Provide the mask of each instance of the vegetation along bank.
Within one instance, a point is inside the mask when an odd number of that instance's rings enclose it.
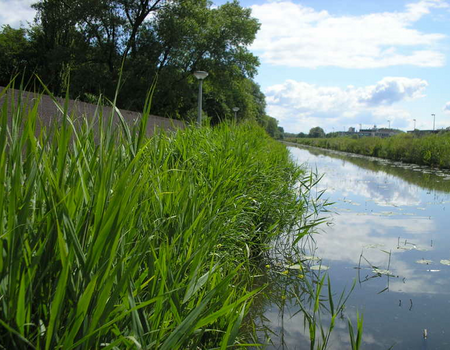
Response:
[[[386,138],[372,137],[367,137],[356,139],[348,137],[328,138],[290,138],[286,141],[312,146],[376,157],[435,167],[444,168],[450,168],[450,132],[423,136],[417,136],[406,134],[402,134]]]
[[[214,128],[187,128],[172,134],[159,133],[150,138],[145,137],[145,116],[131,129],[125,121],[114,129],[106,117],[88,118],[80,128],[75,127],[69,116],[55,129],[41,129],[36,137],[37,107],[27,111],[19,105],[7,106],[7,99],[0,110],[0,319],[0,348],[13,349],[163,349],[227,348],[245,342],[238,331],[254,297],[261,289],[254,290],[252,278],[258,257],[272,238],[303,215],[306,203],[291,188],[303,175],[303,171],[292,162],[285,147],[268,137],[262,128],[251,122],[238,125],[222,124]],[[12,109],[13,120],[8,122],[8,108]]]

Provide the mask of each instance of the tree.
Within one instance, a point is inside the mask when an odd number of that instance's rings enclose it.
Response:
[[[260,91],[251,80],[260,61],[246,48],[254,39],[259,26],[258,22],[252,18],[250,10],[243,8],[235,1],[216,8],[210,8],[211,2],[204,0],[178,0],[169,3],[157,13],[151,26],[147,26],[136,55],[142,62],[149,59],[154,61],[148,65],[148,70],[139,74],[151,77],[158,75],[158,87],[153,100],[153,110],[160,114],[175,117],[195,113],[197,98],[197,82],[191,73],[197,70],[204,70],[210,73],[204,84],[204,109],[214,123],[233,115],[231,108],[237,105],[240,109],[239,116],[256,118],[255,114],[263,114],[257,104],[255,91]],[[140,89],[144,90],[149,86],[144,84]],[[134,63],[134,67],[146,67]]]
[[[7,25],[6,25],[1,28],[0,35],[0,85],[7,85],[13,76],[24,71],[32,58],[31,46],[26,38],[26,32],[24,28],[14,29]]]
[[[325,133],[323,129],[322,128],[317,126],[318,127],[311,128],[309,132],[309,137],[314,138],[321,138],[325,137]]]
[[[331,132],[325,135],[327,136],[325,137],[330,138],[334,138],[339,136],[339,133],[337,132]]]
[[[18,71],[17,62],[26,61],[31,73],[35,71],[54,94],[61,95],[66,87],[67,77],[70,77],[70,97],[88,101],[101,94],[113,100],[120,73],[122,75],[121,88],[117,102],[119,107],[141,111],[148,90],[155,80],[157,85],[152,102],[152,113],[167,116],[184,119],[196,114],[198,83],[193,76],[195,70],[206,70],[210,73],[204,84],[204,110],[214,124],[233,116],[232,107],[240,107],[238,118],[258,120],[261,124],[265,123],[265,96],[253,79],[260,61],[247,49],[255,38],[260,25],[256,19],[251,17],[251,10],[240,6],[236,0],[214,8],[210,0],[40,0],[33,6],[37,12],[34,26],[27,32],[23,31],[15,33],[21,40],[8,37],[7,42],[21,42],[13,56],[18,60],[9,60],[14,66],[5,66],[3,76]]]
[[[266,116],[265,114],[264,119],[265,122],[261,124],[265,129],[270,136],[276,139],[282,139],[284,130],[283,128],[278,126],[278,120],[274,118],[267,115]]]
[[[278,127],[278,138],[280,139],[284,139],[284,128],[279,126]]]

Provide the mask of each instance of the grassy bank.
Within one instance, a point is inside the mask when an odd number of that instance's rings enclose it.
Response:
[[[333,138],[307,139],[290,139],[286,141],[318,147],[382,158],[435,167],[446,168],[450,168],[450,133],[445,133],[419,137],[407,134],[397,135],[389,138],[367,137],[358,139],[354,139],[345,137]]]
[[[361,168],[375,172],[382,171],[385,173],[398,177],[409,183],[429,190],[436,191],[450,192],[450,183],[447,181],[442,181],[442,176],[428,172],[411,171],[411,167],[416,167],[416,165],[405,165],[401,163],[397,164],[392,162],[377,158],[371,158],[368,162],[368,158],[359,156],[354,154],[350,155],[345,153],[337,152],[330,152],[314,147],[308,147],[307,151],[312,154],[317,156],[325,154],[329,157],[346,161],[344,162],[349,162]]]
[[[0,349],[186,349],[225,348],[242,343],[238,330],[254,295],[252,276],[255,261],[267,243],[304,214],[305,204],[300,196],[292,191],[292,186],[303,177],[303,171],[292,163],[285,147],[270,139],[263,130],[251,123],[234,126],[222,125],[216,128],[188,128],[169,135],[161,133],[150,139],[145,138],[145,118],[131,131],[125,122],[120,129],[113,129],[106,116],[97,116],[76,129],[69,116],[51,130],[43,130],[36,136],[37,119],[36,106],[28,111],[20,105],[8,106],[5,101],[0,114]],[[8,107],[12,112],[12,120],[8,121]]]

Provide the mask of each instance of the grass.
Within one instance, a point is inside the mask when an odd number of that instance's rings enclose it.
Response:
[[[386,138],[370,137],[355,139],[347,137],[331,138],[309,139],[301,139],[295,138],[288,141],[312,146],[376,157],[428,166],[450,169],[450,132],[446,132],[441,134],[436,134],[419,137],[408,134],[402,134]]]
[[[270,139],[261,128],[249,122],[236,126],[222,125],[216,128],[188,128],[172,134],[159,133],[149,139],[144,136],[146,119],[149,113],[150,97],[142,121],[130,127],[123,120],[119,127],[114,127],[111,116],[103,116],[100,107],[96,115],[82,120],[67,115],[67,104],[59,106],[64,116],[51,130],[38,129],[37,101],[27,108],[20,99],[16,106],[12,100],[3,100],[0,116],[0,349],[195,349],[245,347],[239,329],[254,297],[261,290],[253,288],[252,272],[256,261],[272,239],[303,215],[307,204],[292,188],[304,175],[302,170],[291,161],[285,147]]]

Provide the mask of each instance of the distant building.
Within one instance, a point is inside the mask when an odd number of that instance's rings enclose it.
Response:
[[[339,131],[335,133],[339,136],[352,136],[357,134],[355,128],[353,127],[351,127],[347,130],[349,131]]]
[[[383,137],[381,138],[393,136],[397,134],[401,133],[401,131],[393,129],[384,128],[378,129],[374,136]]]
[[[419,136],[423,136],[429,134],[435,134],[440,133],[438,132],[442,130],[422,130],[414,129],[416,130],[407,131],[408,134],[413,134]]]
[[[359,133],[358,134],[359,137],[379,137],[383,138],[393,136],[397,134],[401,133],[401,131],[395,129],[385,128],[377,128],[375,124],[374,127],[370,129],[360,129]]]
[[[358,136],[363,137],[371,137],[375,136],[376,130],[378,130],[374,127],[373,129],[360,129]]]
[[[350,127],[347,131],[338,131],[334,133],[338,136],[346,136],[367,137],[379,137],[384,138],[396,135],[397,134],[402,133],[402,131],[396,129],[384,128],[378,128],[375,124],[374,127],[370,129],[360,129],[358,132],[354,127]]]

